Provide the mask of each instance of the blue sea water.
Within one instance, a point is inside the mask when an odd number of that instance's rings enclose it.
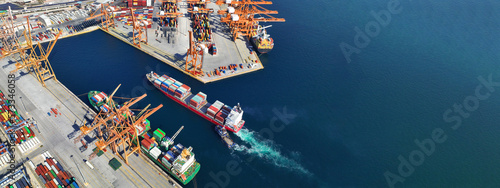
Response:
[[[479,93],[490,93],[487,99],[477,100],[478,106],[463,116],[455,112],[448,114],[448,123],[443,117],[448,109],[454,110],[453,104],[474,105],[475,90],[481,83],[478,77],[500,81],[499,51],[500,1],[476,1],[456,0],[431,1],[399,0],[401,12],[391,15],[391,21],[385,26],[380,26],[380,30],[360,52],[352,54],[350,63],[347,62],[339,46],[343,42],[355,47],[355,26],[364,31],[367,24],[376,20],[369,12],[388,10],[389,0],[323,1],[274,0],[267,8],[280,11],[278,17],[286,18],[286,23],[274,23],[268,31],[276,41],[275,48],[268,54],[260,56],[265,68],[260,71],[208,84],[203,84],[191,78],[103,32],[99,31],[58,41],[49,59],[59,80],[77,95],[93,90],[100,90],[111,93],[118,84],[123,84],[115,96],[134,97],[147,93],[148,97],[139,103],[137,107],[164,105],[162,109],[149,118],[153,128],[161,128],[171,136],[181,125],[186,126],[175,141],[186,146],[193,146],[196,157],[203,167],[189,187],[389,187],[385,175],[388,171],[401,179],[394,187],[500,187],[500,135],[499,119],[500,87],[482,88]],[[167,74],[192,87],[193,92],[204,91],[210,101],[218,100],[231,105],[240,103],[245,111],[246,127],[232,138],[239,144],[234,151],[227,149],[213,129],[213,125],[164,96],[149,85],[144,75],[151,71]],[[436,131],[442,130],[445,141],[437,143],[430,155],[417,155],[421,150],[414,142],[433,138]],[[400,165],[399,156],[417,165],[412,165],[413,171],[397,172]],[[460,127],[453,129],[458,117],[461,121]]]

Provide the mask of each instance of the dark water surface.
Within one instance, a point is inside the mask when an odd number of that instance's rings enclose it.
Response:
[[[203,84],[103,32],[99,31],[58,41],[50,57],[51,62],[59,80],[77,95],[93,90],[100,90],[111,93],[118,84],[123,84],[115,96],[135,97],[145,93],[149,95],[135,108],[164,104],[163,108],[151,117],[152,128],[162,128],[170,137],[182,125],[186,126],[175,141],[186,146],[193,146],[196,157],[202,166],[196,178],[197,187],[388,187],[384,173],[389,172],[405,181],[396,183],[396,187],[500,187],[500,138],[499,118],[500,86],[482,87],[478,94],[490,94],[480,100],[474,96],[481,77],[487,80],[490,74],[493,81],[500,81],[499,62],[500,1],[401,1],[390,21],[371,37],[369,43],[351,56],[352,62],[348,64],[339,46],[343,42],[355,47],[356,26],[365,32],[365,25],[376,23],[370,11],[388,10],[388,1],[323,1],[273,0],[274,4],[266,7],[280,12],[279,16],[287,19],[287,23],[275,23],[268,31],[276,41],[275,50],[260,57],[266,69],[213,83]],[[210,123],[166,97],[147,82],[145,74],[152,70],[169,75],[192,87],[193,92],[203,91],[211,102],[218,100],[230,105],[240,103],[245,111],[246,128],[232,138],[240,145],[232,152],[223,144]],[[409,165],[398,172],[400,154]],[[426,155],[415,142],[426,140]],[[465,99],[466,104],[454,111],[454,104],[463,105]],[[436,139],[428,144],[434,132]],[[460,126],[453,127],[460,119]],[[187,187],[195,187],[193,181]]]

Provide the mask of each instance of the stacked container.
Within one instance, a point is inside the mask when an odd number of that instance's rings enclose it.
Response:
[[[76,188],[80,187],[78,185],[75,181],[73,176],[68,172],[64,170],[62,166],[56,160],[52,158],[47,158],[43,163],[39,164],[36,166],[35,171],[38,176],[42,182],[47,188],[68,187]]]
[[[141,142],[141,148],[147,151],[149,151],[153,146],[154,148],[154,145],[153,140],[152,140],[148,138],[144,138]]]
[[[155,160],[158,159],[158,158],[161,154],[161,150],[157,147],[153,147],[149,152],[149,153]]]
[[[169,78],[169,79],[163,82],[161,86],[161,89],[166,92],[167,92],[168,88],[176,81],[172,78]]]
[[[212,117],[210,118],[215,118],[215,116],[223,106],[224,104],[221,102],[217,100],[207,109],[207,116]]]
[[[171,84],[168,90],[170,91],[172,95],[174,95],[176,90],[178,89],[178,86],[174,85],[176,84]]]
[[[191,99],[190,104],[193,107],[198,109],[199,108],[200,108],[203,103],[205,103],[207,96],[207,95],[201,92],[198,93],[198,94]]]
[[[7,131],[11,129],[16,125],[19,126],[26,124],[23,118],[18,113],[14,106],[10,104],[9,100],[6,99],[5,94],[0,91],[0,124],[2,124]]]
[[[179,98],[184,98],[191,90],[192,89],[188,86],[179,82],[181,84],[178,88],[175,93],[175,96]],[[178,84],[176,83],[178,82],[174,83],[174,84]]]
[[[224,123],[225,119],[228,115],[228,114],[229,113],[224,110],[220,110],[219,113],[218,112],[215,118],[216,121],[222,124]]]
[[[158,128],[158,129],[153,132],[153,136],[156,141],[159,142],[165,137],[165,132]]]

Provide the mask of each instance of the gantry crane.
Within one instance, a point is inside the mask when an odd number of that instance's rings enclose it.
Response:
[[[8,14],[6,17],[2,17],[1,19],[0,32],[0,41],[2,46],[0,50],[0,59],[5,57],[19,52],[23,50],[19,41],[16,35],[15,31],[15,27],[13,21],[13,17],[9,6]],[[29,24],[28,22],[28,26],[29,28]]]
[[[131,7],[130,9],[131,14],[132,18],[133,32],[133,44],[140,48],[141,46],[141,42],[143,42],[146,44],[148,43],[147,30],[146,28],[148,24],[146,21],[140,21],[136,18],[134,14],[134,11]]]
[[[85,125],[80,128],[82,134],[75,139],[75,144],[85,135],[97,129],[98,133],[98,140],[95,144],[99,150],[103,150],[108,147],[117,155],[124,160],[127,165],[128,163],[128,157],[132,154],[141,152],[139,144],[139,131],[145,131],[145,119],[150,116],[161,108],[163,108],[161,104],[155,108],[147,110],[145,108],[138,116],[134,116],[130,108],[133,105],[148,95],[145,94],[126,102],[119,109],[112,109],[111,113],[102,114],[102,111],[96,116],[90,126]],[[124,156],[121,156],[118,151],[121,144]],[[95,152],[89,158],[89,160],[95,157]]]
[[[99,17],[101,21],[102,28],[106,30],[106,31],[110,31],[107,29],[110,27],[115,28],[116,26],[114,21],[114,17],[113,13],[116,9],[116,8],[107,4],[101,4],[101,7],[98,9],[87,18],[85,19],[86,21],[89,20],[94,19]]]
[[[192,31],[188,31],[189,33],[189,39],[190,43],[189,48],[187,52],[185,67],[185,70],[195,76],[201,76],[203,73],[202,69],[203,59],[203,53],[202,51],[200,56],[200,50],[197,50],[195,41],[193,40],[193,36]]]
[[[260,5],[269,5],[273,3],[270,1],[263,1],[243,0],[240,1],[233,1],[227,5],[229,5],[228,9],[217,12],[222,15],[221,22],[226,23],[230,28],[235,41],[239,35],[244,36],[250,38],[257,34],[259,22],[285,22],[285,19],[281,18],[275,18],[269,14],[278,14],[278,11],[267,10]],[[226,3],[225,1],[220,0],[215,3],[219,5]],[[255,17],[255,15],[259,15],[259,17]]]
[[[56,36],[54,40],[50,42],[47,49],[44,49],[39,41],[36,45],[28,45],[29,53],[21,53],[20,56],[21,61],[15,64],[16,68],[10,72],[13,73],[25,68],[27,70],[25,71],[34,73],[38,80],[44,87],[46,86],[45,82],[52,78],[57,79],[52,68],[48,59],[48,57],[62,32],[61,30]],[[27,39],[28,43],[31,43],[31,35],[29,32],[27,37],[25,32],[25,36]]]

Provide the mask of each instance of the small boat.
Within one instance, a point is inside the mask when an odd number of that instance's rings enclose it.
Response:
[[[221,136],[222,140],[226,143],[229,148],[230,148],[234,147],[235,143],[233,141],[230,137],[227,131],[224,127],[219,126],[215,126],[215,129],[220,136]]]

